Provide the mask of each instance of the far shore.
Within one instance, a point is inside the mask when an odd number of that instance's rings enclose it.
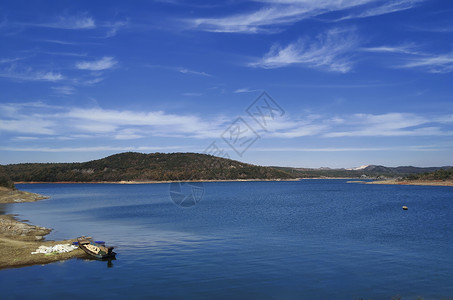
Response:
[[[357,183],[368,184],[389,185],[405,185],[426,186],[453,186],[453,181],[421,181],[423,180],[404,181],[393,179],[389,179],[391,180],[368,181],[359,181],[361,180],[354,181],[350,181],[347,183]]]
[[[12,268],[40,264],[45,264],[72,258],[86,258],[85,252],[78,248],[70,252],[64,253],[40,254],[31,254],[40,246],[52,246],[58,244],[71,244],[75,239],[60,241],[45,241],[44,236],[50,233],[51,229],[28,224],[20,221],[13,215],[0,215],[0,269]],[[28,202],[32,202],[50,198],[37,194],[4,188],[0,186],[0,204]]]
[[[88,182],[68,181],[49,182],[29,181],[22,181],[14,182],[14,184],[157,184],[164,183],[187,182],[245,182],[257,182],[264,181],[268,182],[291,181],[298,181],[304,179],[312,179],[310,178],[290,178],[288,179],[230,179],[224,180],[220,179],[214,180],[179,180],[157,181],[92,181]]]

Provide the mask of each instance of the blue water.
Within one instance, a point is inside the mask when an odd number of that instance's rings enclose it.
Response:
[[[166,299],[386,299],[401,297],[405,299],[453,299],[453,187],[436,187],[348,184],[344,180],[305,180],[294,182],[246,182],[204,183],[204,197],[196,206],[182,209],[170,200],[168,184],[122,185],[98,184],[50,184],[18,185],[19,189],[51,196],[51,199],[32,203],[0,205],[0,213],[17,214],[19,219],[55,229],[46,239],[65,239],[87,234],[116,247],[117,259],[111,262],[76,259],[47,265],[4,270],[0,271],[0,298],[8,299],[81,297],[80,295],[135,299],[147,298]],[[401,209],[403,205],[409,206],[408,212]]]

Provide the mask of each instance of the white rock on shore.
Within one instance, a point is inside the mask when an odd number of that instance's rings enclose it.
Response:
[[[36,254],[41,253],[43,254],[60,253],[70,252],[78,248],[77,246],[68,244],[57,244],[57,245],[46,247],[48,246],[40,246],[35,252],[31,252],[31,254]]]

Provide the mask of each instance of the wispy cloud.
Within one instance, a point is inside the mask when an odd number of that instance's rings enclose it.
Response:
[[[53,21],[45,23],[23,23],[22,25],[53,28],[62,29],[70,29],[74,30],[79,29],[92,29],[96,28],[95,20],[85,12],[84,13],[80,13],[76,15],[63,15],[59,16]]]
[[[432,145],[428,146],[424,145],[408,145],[406,146],[394,146],[359,147],[326,147],[320,148],[298,147],[273,147],[263,148],[255,147],[250,151],[271,152],[365,152],[372,151],[370,152],[381,151],[405,151],[403,152],[412,151],[428,151],[428,152],[445,150],[445,147],[440,147],[437,145]]]
[[[232,92],[234,93],[249,93],[259,91],[261,91],[257,89],[245,88],[241,88],[240,89],[236,89],[236,90]]]
[[[263,58],[256,62],[250,63],[248,66],[272,69],[296,64],[310,68],[321,69],[329,71],[345,73],[351,70],[353,63],[351,59],[352,53],[358,45],[358,40],[354,29],[346,28],[336,28],[330,30],[323,34],[318,35],[314,41],[308,41],[308,38],[300,39],[284,47],[275,44]]]
[[[393,64],[391,68],[411,68],[423,70],[433,73],[449,73],[453,71],[453,52],[441,54],[424,52],[419,50],[413,50],[417,46],[411,45],[407,46],[383,46],[375,47],[361,48],[362,51],[381,53],[400,54],[400,60],[398,64]],[[417,48],[421,48],[419,45]]]
[[[48,152],[52,153],[69,152],[88,152],[111,151],[115,152],[120,151],[173,151],[182,150],[187,151],[188,146],[161,146],[163,147],[155,146],[139,146],[141,147],[125,146],[121,147],[121,146],[116,147],[114,146],[104,146],[70,147],[1,147],[0,145],[0,150],[5,151],[35,152]]]
[[[68,137],[103,137],[109,139],[134,139],[153,136],[170,137],[199,138],[218,137],[226,127],[222,126],[229,120],[218,116],[210,119],[202,119],[195,115],[172,114],[161,111],[150,111],[146,112],[122,110],[112,110],[97,108],[63,107],[47,106],[42,103],[25,103],[21,105],[11,103],[11,104],[0,104],[0,130],[13,133],[28,134],[61,136]]]
[[[249,33],[275,32],[279,30],[279,26],[291,24],[305,19],[322,15],[331,12],[336,12],[347,13],[347,15],[339,19],[361,18],[391,13],[412,8],[422,0],[399,0],[382,4],[374,0],[327,1],[313,0],[257,0],[263,4],[259,9],[250,12],[217,18],[199,18],[187,20],[193,28],[205,31],[222,32]]]
[[[117,62],[113,57],[105,56],[104,57],[98,60],[92,61],[81,61],[76,63],[76,68],[82,70],[98,71],[110,69],[114,67],[117,63]]]
[[[52,39],[44,39],[40,40],[40,41],[44,42],[57,44],[64,45],[74,45],[78,44],[76,42],[60,40]]]
[[[414,50],[415,46],[416,45],[404,45],[402,46],[387,46],[367,47],[363,47],[359,49],[359,50],[367,52],[384,53],[409,54],[413,54],[416,55],[420,53]]]
[[[432,73],[449,73],[453,71],[453,52],[445,54],[441,54],[425,55],[417,58],[413,58],[407,63],[401,66],[407,68],[419,68],[424,69]]]
[[[397,12],[407,10],[412,8],[425,0],[397,0],[395,1],[389,1],[380,5],[378,4],[377,6],[357,12],[351,14],[341,18],[336,21],[358,18],[363,18],[377,16]]]
[[[359,114],[331,116],[314,114],[296,118],[287,116],[282,119],[269,122],[268,132],[264,134],[270,137],[287,139],[311,136],[316,136],[326,138],[353,137],[402,137],[425,136],[453,136],[453,131],[451,127],[453,123],[453,115],[443,115],[426,117],[418,114],[408,113],[385,113],[383,114]]]
[[[212,77],[212,75],[205,72],[198,71],[192,70],[186,68],[183,68],[179,69],[179,72],[185,74],[199,75],[200,76]]]
[[[174,137],[186,139],[206,139],[218,138],[228,127],[235,118],[223,116],[214,116],[210,118],[204,118],[191,114],[175,114],[162,111],[143,111],[117,110],[98,108],[66,107],[51,106],[38,102],[39,103],[7,104],[0,104],[0,131],[12,134],[12,138],[27,136],[28,141],[35,137],[47,136],[56,139],[69,139],[75,141],[82,139],[127,140],[147,139],[151,137]],[[258,128],[258,133],[269,138],[288,139],[295,139],[304,137],[341,138],[376,137],[452,136],[453,115],[445,115],[425,116],[411,113],[387,113],[383,114],[322,115],[310,114],[294,117],[287,116],[269,123],[266,132]]]
[[[203,94],[199,92],[188,92],[181,94],[185,96],[198,97],[203,95]]]
[[[440,118],[437,123],[428,118],[416,114],[408,113],[388,113],[379,115],[367,114],[355,114],[348,117],[342,127],[323,134],[326,137],[361,137],[368,136],[381,137],[404,136],[442,136],[453,135],[453,131],[440,126],[449,123],[448,118]]]
[[[18,68],[14,64],[6,68],[0,70],[0,77],[2,77],[14,80],[23,81],[46,81],[53,82],[60,81],[66,78],[60,73],[49,71],[36,71],[30,68]]]
[[[119,21],[111,23],[107,23],[104,25],[102,25],[108,29],[106,36],[107,38],[116,36],[117,32],[122,28],[126,27],[128,25],[128,21]]]
[[[6,58],[0,59],[0,64],[4,64],[13,63],[17,61],[23,60],[25,58],[18,57],[14,57],[16,58]]]
[[[50,88],[57,94],[66,95],[70,95],[74,94],[75,90],[76,89],[72,86],[58,86]]]

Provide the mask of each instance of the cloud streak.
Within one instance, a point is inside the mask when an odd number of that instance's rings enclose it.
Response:
[[[86,13],[80,13],[76,15],[62,15],[57,17],[55,21],[46,23],[22,23],[22,25],[34,26],[39,27],[43,27],[59,29],[67,29],[71,30],[88,29],[92,29],[96,28],[95,20]]]
[[[198,18],[186,20],[194,29],[205,31],[237,33],[271,33],[278,32],[280,27],[298,22],[302,20],[323,15],[332,12],[348,13],[347,15],[337,20],[356,18],[362,18],[396,12],[409,9],[423,0],[400,0],[387,3],[381,4],[374,0],[327,1],[323,0],[258,0],[262,5],[259,9],[245,13],[216,18]]]
[[[392,66],[394,68],[419,69],[432,73],[449,73],[453,71],[453,50],[452,52],[440,54],[436,53],[430,53],[414,50],[415,46],[411,45],[409,46],[385,46],[362,48],[359,50],[367,52],[372,52],[384,54],[391,54],[400,55],[400,63]],[[417,48],[421,48],[419,45]]]
[[[7,68],[0,69],[0,77],[6,78],[19,81],[40,81],[57,82],[66,78],[60,73],[51,71],[36,71],[31,68],[24,68],[20,69],[14,64],[13,64]]]
[[[101,59],[93,61],[81,61],[76,63],[76,68],[81,70],[100,71],[110,69],[114,67],[118,62],[112,57],[108,56],[105,56],[101,58]]]
[[[275,44],[265,56],[257,62],[249,63],[249,66],[270,69],[284,67],[290,65],[298,65],[310,68],[319,69],[335,72],[345,73],[351,70],[353,63],[351,59],[352,54],[358,44],[358,39],[353,29],[335,28],[317,36],[315,41],[310,42],[306,39],[300,39],[284,47]]]
[[[7,133],[11,136],[11,140],[32,142],[35,137],[71,140],[75,141],[91,139],[116,140],[144,140],[155,137],[179,138],[188,139],[212,139],[219,138],[222,134],[235,119],[222,116],[217,116],[209,119],[189,114],[174,114],[162,111],[137,111],[96,108],[66,107],[50,106],[38,101],[37,103],[11,104],[0,104],[0,131]],[[348,138],[377,137],[386,138],[390,137],[439,136],[452,136],[453,115],[438,115],[429,117],[411,113],[401,113],[395,112],[382,114],[361,114],[326,116],[328,115],[307,115],[290,118],[289,116],[270,122],[265,133],[262,129],[256,129],[258,133],[264,137],[282,139],[295,139],[313,136],[327,139]],[[253,127],[253,119],[248,121]]]

